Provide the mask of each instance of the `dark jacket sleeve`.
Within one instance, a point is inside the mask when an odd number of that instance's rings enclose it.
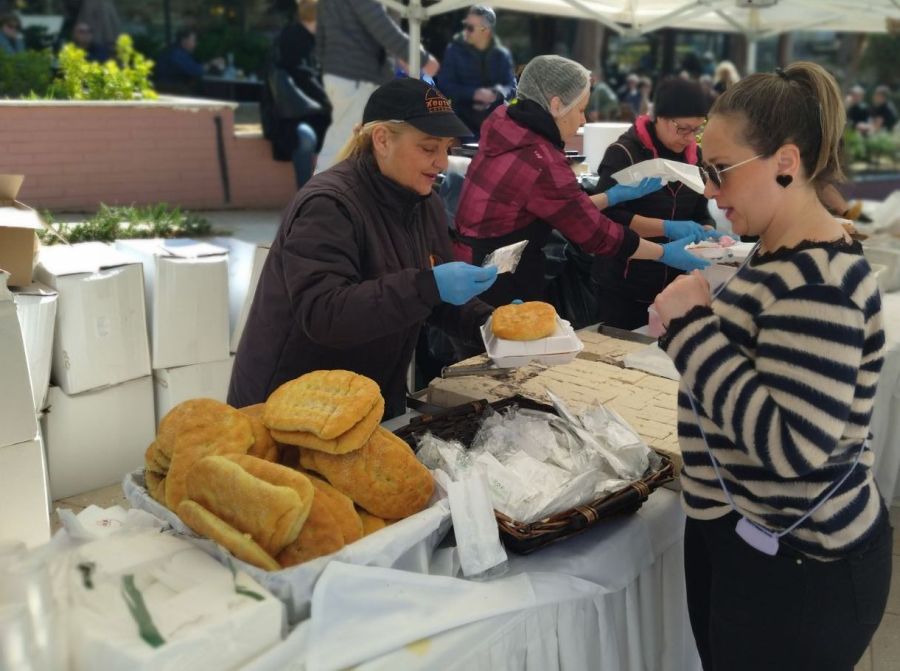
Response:
[[[632,165],[631,159],[626,151],[620,145],[614,144],[608,147],[598,168],[599,179],[597,186],[597,193],[602,193],[618,183],[612,178],[613,174]],[[634,213],[625,207],[609,207],[602,211],[607,217],[620,224],[630,226]]]
[[[416,324],[425,321],[440,302],[431,271],[408,269],[366,281],[361,275],[365,251],[362,231],[355,225],[346,206],[327,196],[312,198],[304,204],[285,234],[281,249],[283,270],[294,315],[306,335],[314,342],[331,347],[352,347],[403,331]]]
[[[511,54],[509,50],[504,48],[497,49],[501,65],[501,74],[499,82],[493,87],[507,100],[511,99],[515,94],[517,87],[514,71],[514,66]]]
[[[315,39],[298,30],[283,30],[279,38],[278,49],[280,66],[287,70],[294,82],[299,88],[318,102],[330,107],[319,73],[315,56]]]
[[[455,43],[450,43],[447,48],[435,81],[440,91],[447,97],[453,101],[460,102],[471,102],[478,86],[469,82],[464,81],[463,75],[465,54],[460,46]]]

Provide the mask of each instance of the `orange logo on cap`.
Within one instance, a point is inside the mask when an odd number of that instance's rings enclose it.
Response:
[[[449,100],[434,88],[429,88],[425,97],[425,102],[426,108],[429,113],[452,113],[452,109]]]

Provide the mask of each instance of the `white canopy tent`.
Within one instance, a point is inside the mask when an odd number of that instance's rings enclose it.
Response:
[[[755,70],[757,41],[783,33],[808,30],[831,30],[845,32],[887,32],[889,20],[900,21],[900,0],[494,0],[488,3],[495,9],[595,20],[614,32],[628,36],[637,36],[663,28],[673,28],[745,34],[748,44],[748,71]],[[419,44],[421,25],[429,17],[467,7],[474,3],[470,0],[441,0],[427,7],[422,6],[422,0],[410,0],[407,6],[396,0],[379,0],[385,5],[409,20],[411,44],[409,59],[410,73],[419,72],[419,51],[413,46]]]

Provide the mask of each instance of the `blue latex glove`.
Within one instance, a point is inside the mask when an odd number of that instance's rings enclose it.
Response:
[[[611,207],[623,202],[640,198],[661,188],[664,182],[659,178],[644,178],[639,184],[631,186],[622,185],[618,184],[613,186],[606,191],[608,202],[608,206]]]
[[[511,302],[511,304],[523,304],[523,301],[520,299],[513,299]]]
[[[723,234],[713,229],[707,229],[695,222],[690,220],[665,220],[663,223],[664,235],[673,240],[690,237],[692,242],[699,242],[706,239],[719,239]]]
[[[695,255],[685,249],[685,246],[695,241],[690,237],[684,237],[684,238],[671,242],[662,245],[663,251],[662,257],[659,259],[662,263],[686,272],[694,270],[702,270],[710,265],[710,261]]]
[[[462,305],[491,287],[497,277],[497,269],[494,265],[484,268],[461,262],[451,262],[435,266],[433,272],[441,300],[454,305]]]

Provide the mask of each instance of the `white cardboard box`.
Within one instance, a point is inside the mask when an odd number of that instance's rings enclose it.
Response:
[[[32,387],[22,333],[14,300],[6,285],[9,274],[0,270],[0,387],[2,394],[0,401],[0,452],[6,445],[15,445],[33,439],[37,433],[37,425],[32,397]]]
[[[50,502],[46,462],[43,446],[39,434],[33,439],[0,449],[0,541],[19,540],[31,547],[47,542],[50,538]]]
[[[146,304],[151,336],[152,369],[161,369],[227,359],[229,352],[229,326],[227,249],[206,243],[185,239],[116,241],[117,248],[143,263]]]
[[[57,500],[116,483],[127,473],[143,465],[145,449],[155,438],[154,404],[152,377],[147,376],[114,386],[75,395],[66,395],[59,387],[51,386],[48,395],[48,409],[42,420],[43,435],[45,440],[52,498]]]
[[[50,378],[55,320],[57,311],[58,293],[52,289],[38,282],[13,290],[18,317],[22,331],[26,355],[31,381],[34,409],[38,413],[43,409]]]
[[[60,245],[43,248],[35,275],[38,280],[59,292],[59,299],[53,348],[52,379],[69,395],[150,375],[150,366],[144,304],[142,266],[105,243],[91,242],[67,246]]]
[[[11,275],[8,282],[10,286],[20,286],[29,284],[32,280],[32,273],[39,245],[35,231],[43,227],[41,219],[33,209],[16,200],[20,188],[24,180],[23,175],[0,175],[0,268]]]
[[[198,364],[154,371],[154,390],[157,426],[166,414],[179,403],[193,398],[211,398],[224,403],[226,400],[233,362],[233,356],[225,360]]]
[[[211,240],[215,244],[227,248],[229,252],[228,262],[229,274],[229,319],[231,332],[230,349],[232,353],[236,352],[244,329],[262,269],[269,251],[270,245],[256,244],[232,238],[218,237]]]

